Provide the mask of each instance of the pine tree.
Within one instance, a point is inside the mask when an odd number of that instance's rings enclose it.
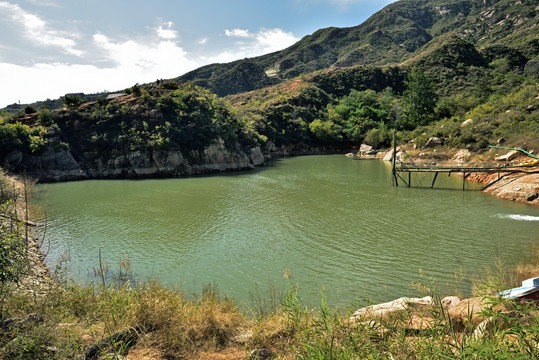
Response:
[[[414,67],[408,76],[406,83],[407,88],[403,95],[403,127],[409,129],[413,129],[418,126],[426,125],[432,121],[435,117],[434,110],[438,96],[434,92],[432,84],[424,72],[420,68]]]

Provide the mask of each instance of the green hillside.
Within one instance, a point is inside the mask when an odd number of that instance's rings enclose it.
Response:
[[[389,146],[396,120],[399,124],[399,140],[421,147],[429,137],[441,137],[446,147],[482,152],[502,137],[509,145],[539,150],[539,38],[536,1],[432,1],[404,0],[388,6],[359,26],[344,29],[332,28],[319,30],[286,50],[251,59],[203,67],[177,79],[160,84],[136,85],[126,91],[130,96],[109,100],[104,98],[78,106],[77,99],[65,99],[67,109],[53,111],[34,105],[14,114],[3,113],[0,120],[0,156],[3,163],[17,156],[13,151],[36,155],[48,149],[83,152],[106,158],[112,151],[118,153],[141,150],[178,150],[186,153],[203,149],[220,137],[229,149],[247,149],[268,143],[300,149],[314,146],[330,150],[347,150],[364,142],[379,148]]]
[[[189,81],[209,89],[220,96],[253,90],[318,70],[334,67],[346,67],[360,65],[395,65],[421,54],[439,37],[448,34],[452,34],[474,45],[480,49],[497,45],[510,46],[530,59],[538,56],[539,34],[537,30],[537,3],[533,1],[513,1],[461,0],[451,1],[429,0],[403,0],[387,6],[360,25],[349,28],[325,28],[305,37],[295,44],[285,50],[251,59],[247,59],[225,64],[213,64],[196,70],[175,79],[180,82]]]

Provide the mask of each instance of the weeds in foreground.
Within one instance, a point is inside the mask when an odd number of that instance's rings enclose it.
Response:
[[[36,291],[17,291],[12,285],[21,273],[11,265],[2,267],[4,273],[13,268],[15,278],[5,280],[2,304],[3,308],[0,324],[0,359],[117,359],[126,354],[150,354],[156,359],[247,359],[252,349],[268,349],[279,359],[464,359],[539,359],[539,308],[537,303],[522,303],[500,299],[495,294],[500,290],[517,285],[523,278],[539,276],[539,261],[508,271],[501,263],[481,281],[475,280],[473,291],[486,297],[486,303],[479,315],[481,323],[477,326],[477,316],[470,313],[457,322],[439,299],[427,306],[413,306],[386,316],[350,319],[351,311],[346,312],[328,307],[323,291],[319,309],[308,309],[301,300],[299,287],[291,284],[282,296],[277,296],[275,288],[258,292],[253,303],[252,317],[247,317],[234,302],[220,295],[215,286],[205,286],[200,293],[189,295],[179,288],[168,288],[155,281],[136,283],[130,281],[129,261],[120,261],[119,275],[106,278],[105,266],[100,262],[97,284],[80,285],[63,278],[36,297]],[[17,236],[24,244],[19,225],[2,221],[2,245],[9,244],[10,236]],[[427,278],[424,283],[412,284],[419,293],[437,296]],[[3,199],[2,205],[10,206],[9,200]],[[290,280],[289,270],[284,275]]]
[[[219,358],[217,354],[226,354],[228,359],[246,359],[250,350],[265,348],[271,350],[280,359],[322,359],[475,358],[480,359],[503,358],[537,359],[537,347],[539,343],[539,311],[536,303],[522,304],[491,297],[481,315],[488,321],[479,334],[471,316],[463,321],[467,326],[459,327],[438,299],[433,305],[396,313],[386,317],[359,319],[351,324],[348,312],[330,308],[322,292],[319,309],[309,309],[302,303],[298,288],[293,286],[288,289],[278,309],[262,318],[246,317],[230,299],[221,297],[215,287],[207,286],[196,296],[188,295],[178,288],[170,289],[153,280],[135,285],[102,286],[98,285],[58,285],[45,296],[35,297],[23,292],[13,292],[6,299],[6,316],[11,319],[20,319],[9,324],[4,322],[0,327],[0,359],[68,359],[87,354],[92,345],[101,344],[95,358],[114,359],[126,353],[142,353],[151,349],[158,359],[186,359]],[[33,321],[29,315],[36,312],[43,321]],[[419,319],[428,325],[418,327],[413,325]],[[496,311],[501,304],[505,307],[503,312]]]

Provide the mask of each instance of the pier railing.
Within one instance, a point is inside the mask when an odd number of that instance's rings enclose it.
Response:
[[[534,160],[527,162],[452,162],[424,161],[413,161],[409,160],[403,161],[395,160],[393,182],[395,186],[399,186],[399,180],[409,187],[412,187],[412,173],[433,173],[434,177],[430,186],[433,188],[439,173],[461,173],[463,179],[462,188],[465,189],[466,176],[472,173],[497,173],[498,177],[494,182],[499,181],[502,176],[509,173],[524,172],[528,173],[539,172],[539,160]],[[417,186],[422,184],[423,178],[422,178]],[[408,174],[407,179],[404,173]],[[487,187],[492,185],[488,183]]]
[[[537,167],[537,164],[530,163],[514,162],[501,163],[497,162],[455,162],[419,161],[396,161],[396,171],[420,171],[443,172],[487,172],[510,171],[526,171],[526,169]]]

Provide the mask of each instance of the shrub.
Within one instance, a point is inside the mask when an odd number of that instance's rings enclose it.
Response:
[[[86,102],[86,100],[76,95],[67,95],[62,98],[64,105],[69,108],[75,108],[81,105]]]
[[[0,212],[3,216],[0,219],[0,319],[3,319],[3,310],[4,300],[12,285],[20,280],[26,271],[26,242],[23,236],[22,227],[20,223],[16,220],[16,210],[14,205],[16,193],[9,189],[10,185],[2,171],[0,171]]]
[[[52,114],[51,111],[45,108],[41,108],[38,114],[38,122],[42,125],[47,127],[53,125],[54,123],[54,119]]]
[[[134,85],[130,88],[125,89],[124,92],[129,95],[131,95],[132,94],[136,96],[140,96],[141,94],[141,88],[137,82],[135,85]]]
[[[368,131],[364,139],[365,143],[372,146],[377,149],[388,147],[391,145],[392,138],[390,133],[386,125],[382,124],[379,128],[374,128]]]
[[[26,105],[24,109],[24,113],[27,114],[32,114],[37,112],[35,108],[30,105]]]
[[[170,90],[175,90],[179,88],[179,84],[173,81],[169,81],[162,84],[163,88]]]

